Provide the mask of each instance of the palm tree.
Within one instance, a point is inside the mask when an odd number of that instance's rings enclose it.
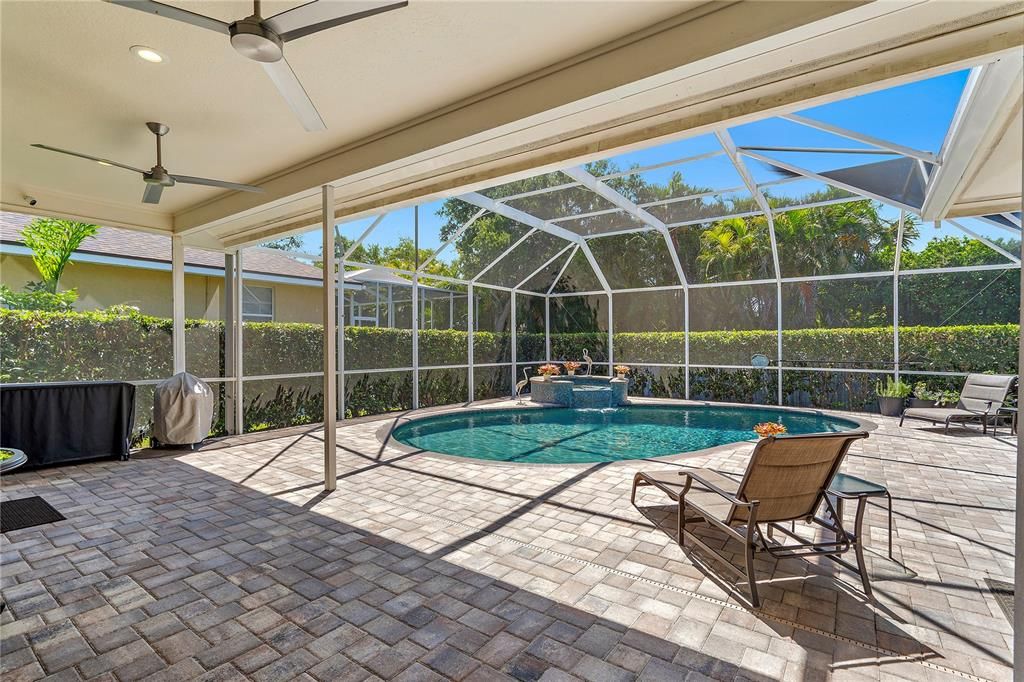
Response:
[[[761,279],[766,273],[770,248],[767,239],[767,226],[763,219],[759,220],[736,218],[731,218],[714,223],[700,234],[700,251],[697,257],[697,263],[703,267],[705,281],[733,281],[739,279]]]

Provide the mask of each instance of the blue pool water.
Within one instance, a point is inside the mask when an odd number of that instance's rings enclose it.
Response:
[[[755,424],[766,421],[781,422],[792,434],[843,431],[860,428],[856,422],[820,414],[756,407],[701,406],[636,406],[601,409],[546,408],[467,411],[418,419],[397,427],[391,435],[395,440],[415,448],[453,455],[495,461],[534,463],[589,463],[665,456],[758,438],[751,430]]]

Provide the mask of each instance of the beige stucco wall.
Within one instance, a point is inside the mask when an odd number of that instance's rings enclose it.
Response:
[[[78,262],[68,266],[61,280],[61,289],[77,288],[79,295],[75,310],[96,310],[119,304],[135,305],[145,314],[164,317],[172,316],[171,285],[171,272]],[[321,318],[321,292],[320,288],[286,284],[252,281],[252,285],[273,287],[275,321],[290,322],[319,322]],[[223,278],[185,274],[186,317],[194,319],[223,319]],[[21,290],[27,282],[40,279],[29,256],[0,254],[0,282],[17,291]]]

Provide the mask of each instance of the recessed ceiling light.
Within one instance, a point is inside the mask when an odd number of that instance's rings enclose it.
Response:
[[[167,61],[166,57],[152,48],[141,45],[135,45],[130,48],[130,52],[139,58],[150,63],[160,63]]]

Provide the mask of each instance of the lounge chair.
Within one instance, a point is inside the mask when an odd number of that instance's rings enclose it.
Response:
[[[970,374],[967,378],[960,395],[960,399],[956,407],[908,408],[901,415],[900,427],[906,418],[929,421],[935,424],[944,423],[944,433],[948,433],[950,424],[956,422],[963,423],[971,421],[980,421],[985,434],[990,420],[994,420],[1007,395],[1018,378],[1012,375],[1000,375]]]
[[[800,435],[764,438],[756,445],[742,479],[738,481],[709,469],[687,469],[636,473],[630,498],[635,507],[637,487],[654,486],[678,503],[677,540],[681,548],[688,541],[719,558],[729,570],[748,583],[752,604],[756,608],[760,606],[753,564],[754,552],[765,551],[777,557],[815,554],[835,557],[851,548],[853,538],[842,527],[842,522],[826,494],[827,488],[853,441],[867,437],[866,431]],[[745,552],[745,573],[687,529],[688,524],[706,522],[743,544]],[[831,540],[810,541],[780,523],[797,520],[814,523],[830,531]],[[857,562],[865,592],[870,596],[870,588],[858,545]],[[800,544],[786,545],[773,541],[775,529],[796,540]],[[829,515],[825,518],[817,516],[818,508],[824,503]],[[760,530],[766,525],[767,537]]]

